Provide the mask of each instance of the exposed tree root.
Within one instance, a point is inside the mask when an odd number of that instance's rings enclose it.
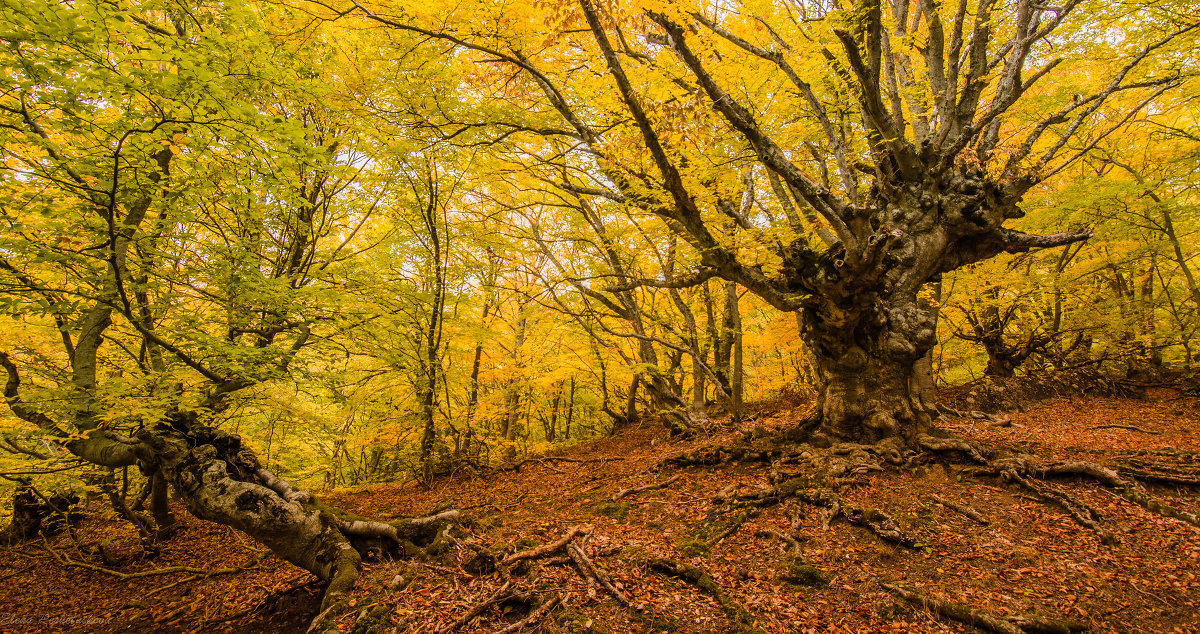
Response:
[[[1132,468],[1123,467],[1119,470],[1126,475],[1141,481],[1173,486],[1200,487],[1200,478],[1186,475],[1182,475],[1167,473],[1159,473],[1147,471],[1143,471]]]
[[[650,569],[672,577],[680,579],[694,586],[714,599],[722,609],[726,616],[737,631],[745,632],[762,633],[760,629],[754,626],[755,620],[754,616],[738,603],[728,596],[720,586],[714,581],[710,575],[700,568],[668,559],[654,559],[647,563]]]
[[[625,457],[606,457],[587,459],[582,459],[566,457],[544,457],[528,458],[514,464],[503,467],[497,468],[496,471],[503,472],[508,471],[519,472],[522,467],[529,465],[538,465],[545,466],[551,463],[561,463],[588,464],[620,461],[624,461]]]
[[[924,449],[935,452],[958,452],[968,456],[975,462],[984,466],[983,470],[977,472],[1000,477],[1019,486],[1040,501],[1060,508],[1066,512],[1078,523],[1095,531],[1105,543],[1112,543],[1112,534],[1099,527],[1100,514],[1093,508],[1055,487],[1032,481],[1030,477],[1042,479],[1050,477],[1078,477],[1092,480],[1117,492],[1121,497],[1154,513],[1182,521],[1200,527],[1200,518],[1195,514],[1175,508],[1149,494],[1144,487],[1135,480],[1121,477],[1116,470],[1096,463],[1077,461],[1065,461],[1042,465],[1032,456],[1026,455],[990,460],[974,444],[962,439],[937,439],[923,435],[918,439]],[[1169,472],[1174,467],[1142,462],[1133,462],[1155,470],[1121,468],[1132,477],[1144,476],[1147,481],[1186,486],[1200,485],[1200,479],[1189,472]]]
[[[1107,424],[1087,428],[1090,430],[1113,429],[1119,429],[1137,432],[1152,435],[1161,435],[1161,432],[1153,431],[1130,425],[1114,424]]]
[[[1005,618],[958,604],[939,600],[896,585],[881,583],[882,587],[906,601],[923,607],[943,617],[998,634],[1022,634],[1026,632],[1039,632],[1071,634],[1077,632],[1084,632],[1088,630],[1086,625],[1063,621],[1049,621],[1027,617],[1015,617]]]
[[[1042,467],[1036,467],[1031,470],[1040,477],[1083,477],[1091,479],[1112,489],[1125,499],[1154,513],[1179,520],[1200,528],[1200,518],[1195,514],[1175,508],[1147,493],[1144,487],[1135,481],[1121,478],[1117,472],[1101,465],[1085,462],[1061,462]]]
[[[1027,616],[1011,616],[1005,618],[1011,623],[1032,634],[1073,634],[1090,631],[1090,627],[1086,624],[1069,621],[1048,620]]]
[[[1200,527],[1200,516],[1174,507],[1148,493],[1139,482],[1103,465],[1085,462],[1059,462],[1043,465],[1033,456],[1022,454],[1013,455],[985,449],[966,439],[919,433],[914,443],[921,451],[913,451],[898,439],[887,439],[871,446],[853,443],[834,444],[824,449],[804,445],[791,449],[744,445],[729,447],[710,446],[663,460],[663,464],[678,466],[711,466],[734,461],[772,463],[770,478],[773,488],[740,494],[730,487],[713,497],[713,503],[726,509],[767,507],[792,497],[827,510],[822,525],[826,527],[837,518],[867,529],[883,540],[913,548],[917,541],[904,534],[892,517],[877,509],[855,507],[844,502],[836,493],[837,488],[862,482],[861,477],[885,469],[885,464],[911,466],[933,454],[944,454],[982,466],[973,473],[997,477],[1022,489],[1036,500],[1062,510],[1077,523],[1097,533],[1103,543],[1115,544],[1115,536],[1101,525],[1101,513],[1064,490],[1043,481],[1052,477],[1079,477],[1089,479],[1115,491],[1126,500],[1158,514]],[[1166,466],[1134,457],[1127,459],[1131,466],[1121,471],[1150,481],[1179,486],[1200,486],[1200,469],[1192,470],[1190,463],[1200,461],[1195,454],[1181,456],[1188,467]],[[938,497],[936,501],[980,523],[988,522],[976,509]]]
[[[883,588],[909,602],[927,609],[943,617],[999,634],[1023,634],[1023,630],[1015,625],[1000,617],[962,605],[938,600],[892,584],[882,583]]]
[[[503,567],[510,567],[520,561],[547,557],[565,548],[569,542],[575,538],[590,534],[592,529],[578,526],[569,529],[565,535],[556,541],[523,551],[512,554],[506,557],[500,562]]]
[[[1002,480],[1016,484],[1031,494],[1034,499],[1059,508],[1063,510],[1079,524],[1096,532],[1104,544],[1111,545],[1115,543],[1115,539],[1113,535],[1099,526],[1098,522],[1101,518],[1100,513],[1087,504],[1078,501],[1064,491],[1052,486],[1035,482],[1023,476],[1016,467],[1000,468],[999,474]]]
[[[800,552],[801,548],[799,540],[793,536],[775,529],[768,528],[756,531],[755,536],[760,537],[773,537],[785,543],[785,551],[790,549],[793,554]]]
[[[719,445],[713,445],[704,447],[682,454],[665,458],[661,461],[660,465],[675,467],[702,466],[713,466],[733,462],[751,462],[770,463],[784,455],[784,451],[777,448],[758,449],[745,445],[737,445],[732,447]]]
[[[940,414],[959,418],[981,420],[995,424],[1002,424],[1006,422],[1012,422],[1010,417],[1000,414],[991,414],[977,410],[960,410],[940,403],[937,407]]]
[[[707,540],[708,546],[714,546],[725,539],[738,531],[748,518],[755,514],[748,511],[742,511],[737,517],[718,533]]]
[[[625,497],[649,491],[663,489],[677,482],[682,476],[676,475],[662,482],[629,489],[622,489],[612,497],[612,501],[617,501]]]
[[[948,453],[957,452],[964,455],[977,464],[988,464],[988,461],[979,450],[977,446],[970,442],[959,438],[939,438],[926,434],[920,434],[917,439],[920,446],[925,450],[936,453]]]
[[[1193,487],[1200,486],[1200,466],[1192,464],[1195,460],[1190,456],[1185,455],[1170,463],[1138,457],[1126,459],[1119,464],[1119,472],[1142,481],[1177,486],[1186,486]]]
[[[771,488],[751,493],[734,495],[729,504],[735,507],[763,507],[775,505],[791,498],[796,498],[808,504],[825,508],[831,510],[827,522],[842,516],[852,525],[865,528],[883,540],[911,548],[915,547],[918,542],[904,533],[894,519],[885,512],[872,508],[861,508],[844,502],[836,493],[822,485],[819,479],[799,477],[780,482]]]
[[[983,525],[988,525],[989,521],[978,511],[971,506],[955,502],[937,495],[931,495],[930,498],[934,501],[971,519]]]

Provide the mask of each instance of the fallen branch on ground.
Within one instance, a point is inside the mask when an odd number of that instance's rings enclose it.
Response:
[[[527,550],[518,552],[508,556],[501,561],[502,566],[509,566],[522,560],[531,559],[535,559],[547,556],[554,553],[563,548],[573,539],[579,536],[583,536],[591,533],[592,529],[578,526],[572,528],[561,538],[553,542]]]
[[[682,475],[676,475],[662,482],[629,489],[623,489],[612,497],[612,501],[617,501],[625,497],[649,491],[663,489],[678,481]]]
[[[565,603],[565,596],[556,594],[544,602],[524,619],[495,632],[494,634],[511,634],[519,631],[542,620],[550,612],[561,603]]]
[[[590,560],[579,545],[573,542],[566,545],[567,554],[575,564],[579,572],[586,580],[593,579],[611,596],[624,607],[630,607],[630,600],[620,590],[616,588],[610,577]]]
[[[211,570],[186,566],[177,566],[126,573],[96,565],[73,560],[67,555],[58,553],[50,549],[46,551],[61,565],[65,566],[82,568],[109,575],[124,580],[177,573],[189,573],[201,576],[211,576],[221,574],[229,574],[244,570],[249,566],[233,568],[227,568]],[[255,559],[251,564],[258,563],[266,555],[264,554]]]
[[[740,631],[758,633],[763,631],[754,626],[755,620],[754,616],[741,605],[729,597],[707,572],[697,567],[667,559],[653,559],[647,565],[653,570],[672,577],[680,579],[694,586],[714,599],[725,613],[727,617]]]
[[[264,553],[241,567],[218,569],[203,573],[198,573],[193,575],[147,592],[144,596],[148,597],[158,593],[183,584],[206,578],[245,571],[258,564],[268,555]]]

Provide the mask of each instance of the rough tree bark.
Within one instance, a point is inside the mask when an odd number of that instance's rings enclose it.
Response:
[[[138,466],[151,475],[153,513],[160,536],[175,526],[175,520],[165,508],[166,487],[171,486],[192,515],[238,529],[271,549],[276,555],[327,582],[325,608],[332,603],[353,584],[365,554],[388,553],[405,556],[438,548],[441,531],[458,519],[456,511],[431,517],[390,523],[367,520],[324,505],[308,493],[296,489],[261,466],[256,455],[236,436],[197,422],[195,413],[170,413],[163,423],[143,430],[133,439],[107,431],[89,435],[84,443],[66,442],[68,449],[84,448],[77,455],[104,456],[109,467]],[[20,399],[18,369],[6,354],[0,354],[0,361],[8,375],[5,394],[14,413],[46,423],[50,418],[34,414]]]

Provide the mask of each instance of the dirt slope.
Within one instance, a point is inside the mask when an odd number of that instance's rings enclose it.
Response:
[[[457,552],[438,562],[370,562],[358,586],[362,611],[339,621],[346,631],[440,632],[503,587],[500,573],[478,573],[479,551],[506,554],[554,541],[576,526],[592,530],[581,550],[631,603],[624,609],[601,587],[590,587],[565,557],[538,560],[508,581],[520,596],[497,602],[456,628],[461,632],[497,632],[521,620],[550,596],[563,602],[523,631],[560,632],[951,632],[975,630],[898,599],[881,584],[896,584],[928,596],[995,613],[1075,622],[1099,632],[1200,632],[1200,529],[1147,511],[1094,484],[1061,480],[1057,486],[1096,509],[1117,543],[1109,546],[1065,514],[994,479],[974,477],[956,465],[929,464],[895,473],[873,473],[841,491],[843,501],[888,511],[918,546],[898,547],[837,519],[827,525],[824,511],[792,501],[764,509],[722,540],[708,545],[736,517],[715,515],[712,497],[733,484],[750,491],[766,485],[769,465],[732,463],[708,468],[662,469],[660,460],[715,441],[735,442],[757,425],[768,430],[790,426],[803,412],[783,408],[715,438],[673,443],[660,428],[642,427],[543,459],[530,461],[516,471],[444,481],[429,490],[396,484],[327,493],[326,500],[363,514],[387,518],[421,515],[452,505],[473,518]],[[272,557],[233,531],[187,517],[185,530],[155,561],[141,561],[135,533],[117,520],[92,518],[77,533],[81,545],[104,542],[111,569],[128,575],[183,565],[194,570],[123,579],[78,564],[103,565],[98,556],[80,553],[66,536],[45,544],[32,543],[0,552],[0,631],[304,632],[321,595],[311,576]],[[1100,398],[1054,400],[1013,416],[1014,426],[1000,427],[979,421],[945,420],[945,428],[984,444],[1018,445],[1046,457],[1080,458],[1103,463],[1171,460],[1195,465],[1200,449],[1200,401],[1163,390],[1145,401]],[[726,602],[651,565],[660,557],[707,571]],[[1155,486],[1151,492],[1184,511],[1200,512],[1200,497],[1194,489]],[[618,491],[663,481],[681,477],[665,488],[611,500]],[[978,509],[985,525],[937,501],[933,497]],[[798,553],[770,533],[781,532],[797,539]],[[385,590],[398,575],[403,589]]]

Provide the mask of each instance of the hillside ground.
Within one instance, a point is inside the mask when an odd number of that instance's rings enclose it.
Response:
[[[1200,528],[1149,512],[1097,484],[1062,480],[1055,485],[1100,512],[1102,527],[1116,538],[1111,546],[1061,511],[993,478],[975,476],[956,463],[934,463],[897,471],[867,474],[839,492],[846,503],[885,510],[918,544],[898,547],[796,499],[762,509],[721,540],[714,540],[713,523],[735,524],[715,512],[713,497],[767,486],[769,464],[735,462],[709,467],[663,467],[662,460],[714,442],[735,443],[746,435],[794,425],[803,407],[768,406],[752,420],[708,438],[672,441],[663,428],[648,425],[531,461],[514,470],[446,479],[429,488],[390,484],[325,493],[324,500],[364,515],[391,520],[455,507],[470,517],[457,549],[441,560],[368,562],[353,597],[363,609],[338,621],[347,632],[496,632],[512,628],[551,596],[562,603],[520,631],[557,632],[968,632],[976,630],[897,597],[884,583],[998,615],[1070,621],[1099,632],[1200,632]],[[0,632],[304,632],[320,603],[321,589],[312,576],[276,559],[242,534],[179,513],[186,526],[153,561],[144,559],[134,530],[93,504],[91,517],[75,532],[80,548],[67,536],[0,549]],[[1142,400],[1103,398],[1054,399],[1013,415],[1009,426],[967,419],[943,419],[942,427],[981,444],[1017,446],[1044,457],[1084,459],[1114,466],[1128,461],[1196,463],[1200,454],[1200,400],[1165,388]],[[509,577],[478,567],[481,550],[504,555],[555,541],[576,526],[591,532],[575,542],[631,604],[624,608],[604,589],[586,581],[566,556],[535,560]],[[724,600],[651,564],[661,557],[708,572]],[[1151,493],[1183,511],[1200,512],[1200,496],[1194,488],[1151,486]],[[680,476],[667,487],[612,499],[622,490],[666,481]],[[981,513],[984,524],[953,509],[965,504]],[[462,617],[491,597],[501,597],[466,621]],[[108,564],[87,549],[103,543]],[[780,540],[775,533],[791,536],[794,546]]]

